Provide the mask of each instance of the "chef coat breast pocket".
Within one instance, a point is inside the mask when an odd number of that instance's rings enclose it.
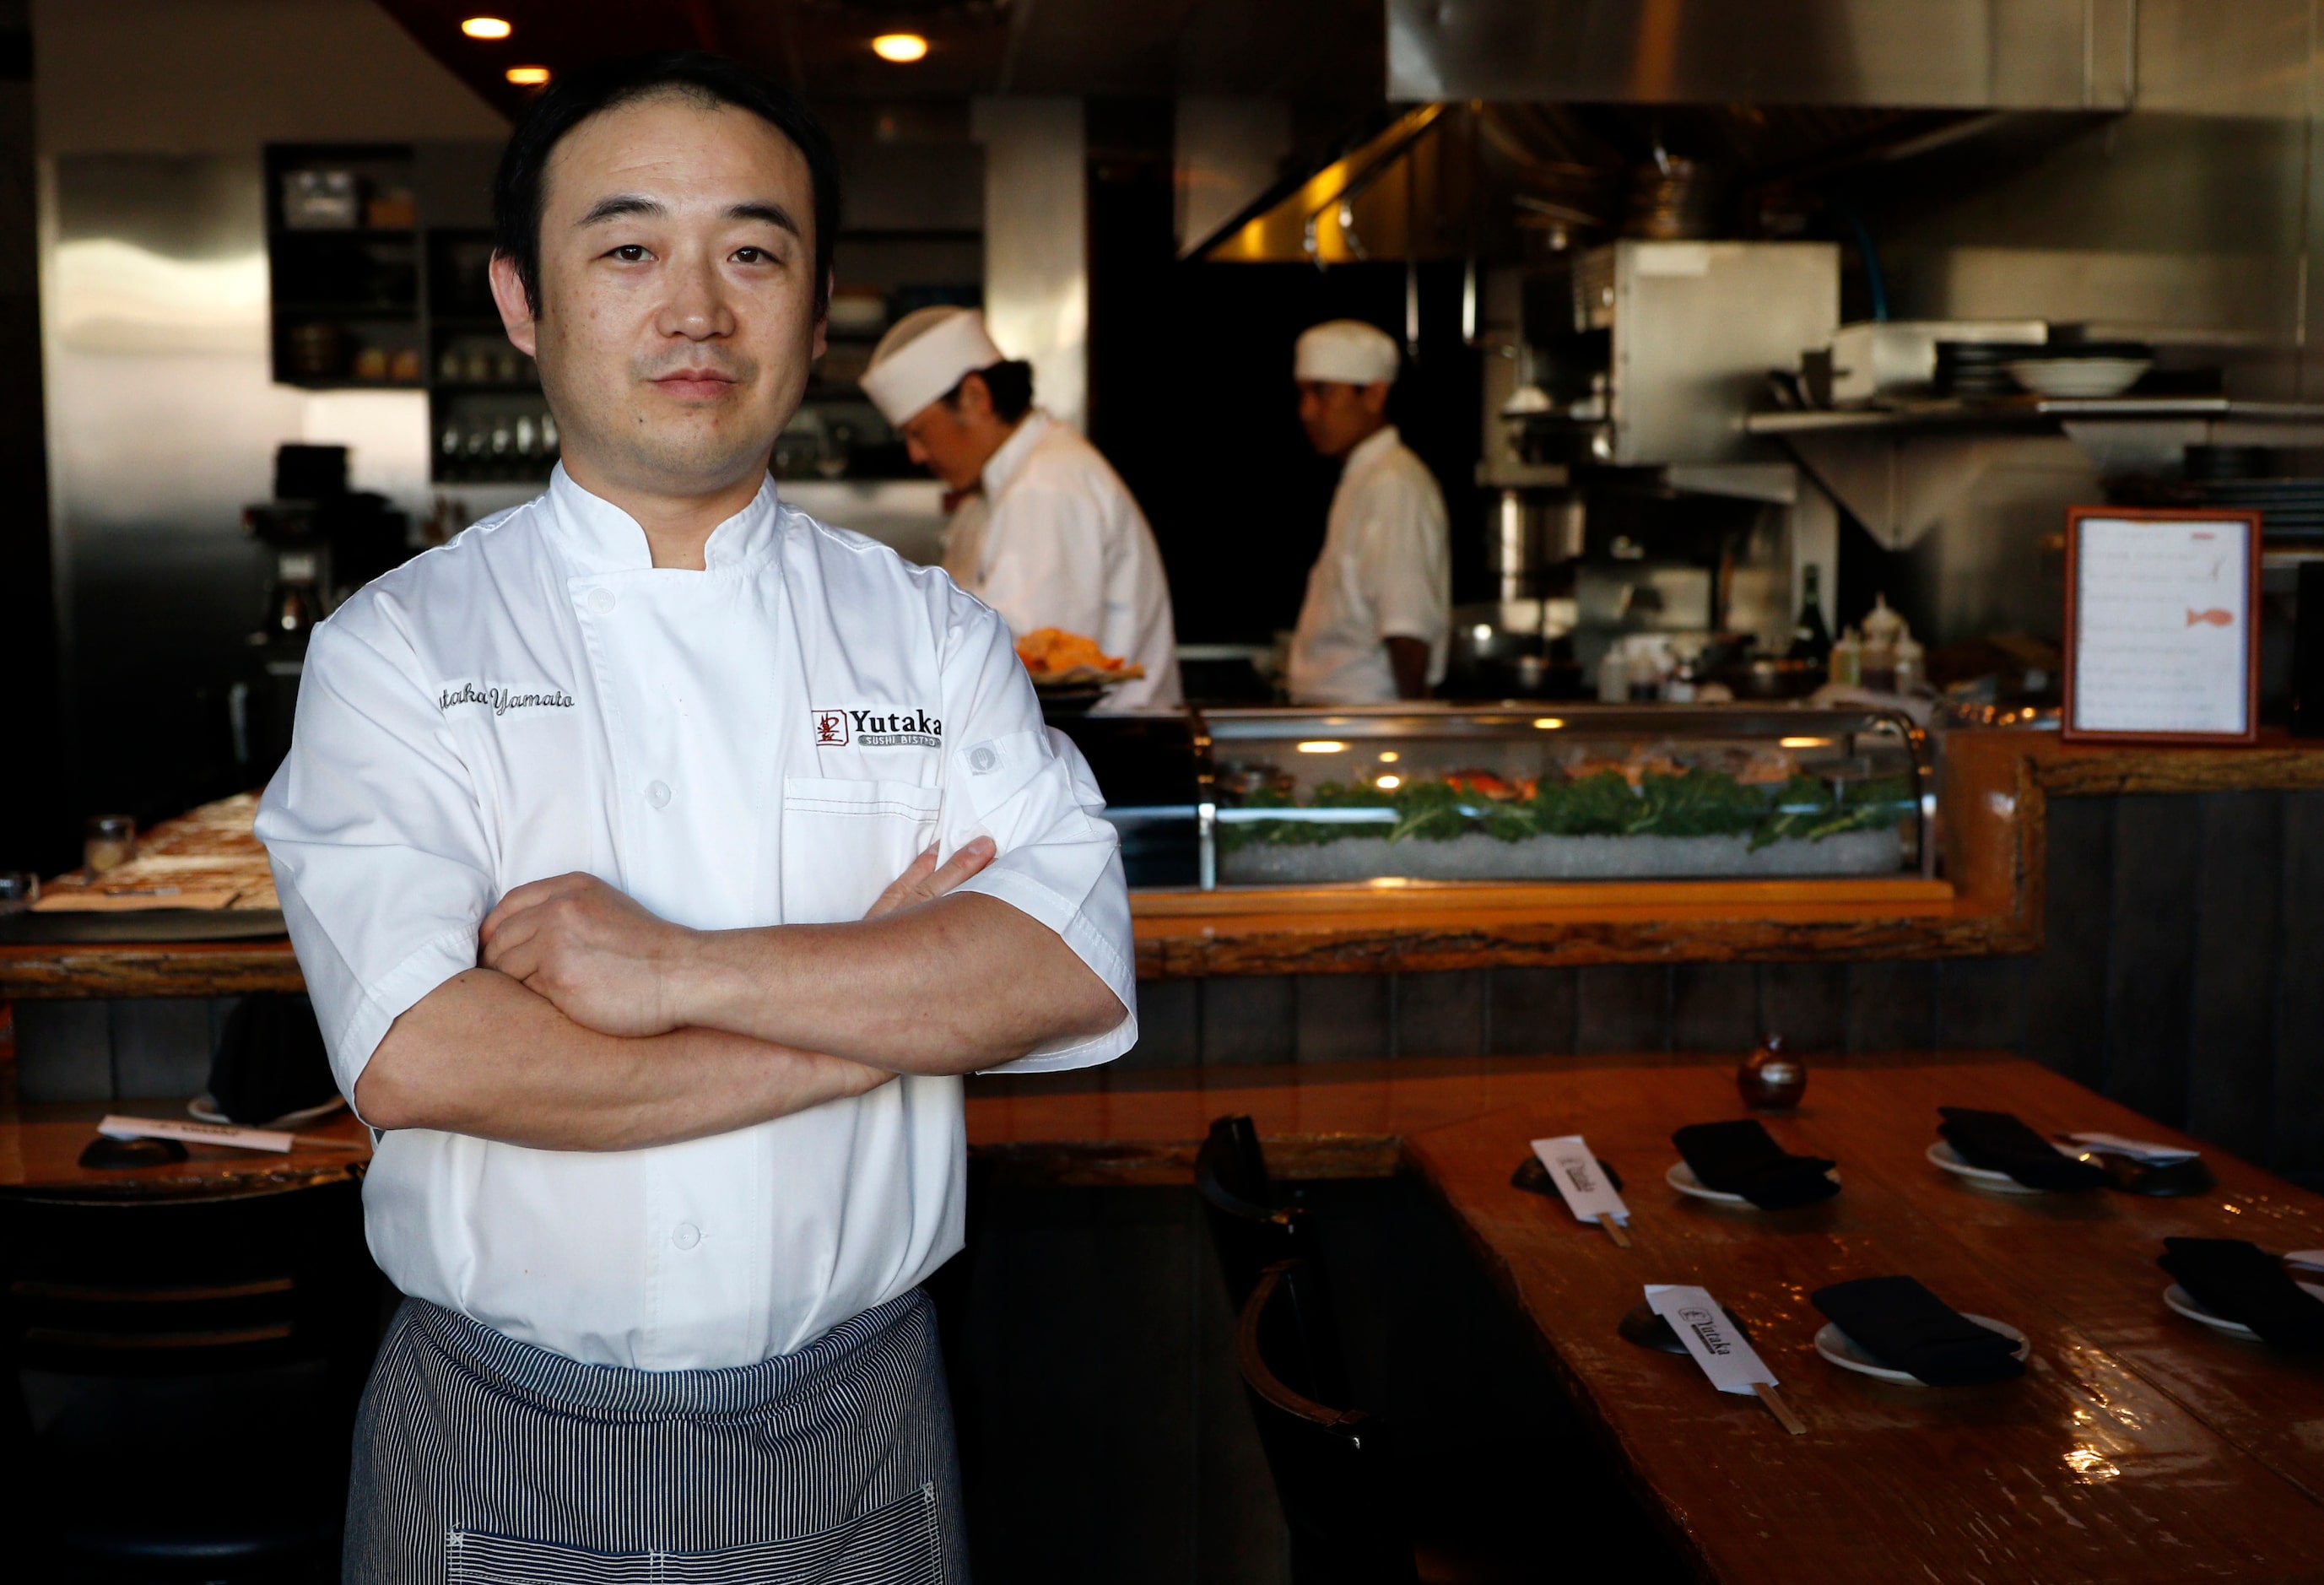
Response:
[[[781,819],[781,910],[786,925],[859,920],[884,889],[936,838],[942,789],[907,782],[786,777]]]

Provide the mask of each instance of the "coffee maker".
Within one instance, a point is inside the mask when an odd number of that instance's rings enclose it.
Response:
[[[346,447],[289,443],[277,447],[272,500],[244,508],[244,529],[270,552],[270,574],[259,625],[247,638],[253,658],[247,675],[230,690],[229,702],[236,758],[246,774],[269,775],[286,752],[306,647],[312,629],[348,594],[410,556],[409,520],[379,494],[347,489],[348,450]]]

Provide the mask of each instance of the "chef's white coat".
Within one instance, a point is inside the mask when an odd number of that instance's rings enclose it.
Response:
[[[706,929],[854,920],[931,841],[948,853],[980,832],[997,839],[999,857],[963,889],[1001,898],[1053,929],[1134,1009],[1130,921],[1116,838],[1079,753],[1048,732],[1002,621],[941,575],[779,502],[772,483],[707,540],[706,570],[656,569],[636,521],[574,484],[559,467],[546,495],[480,524],[361,590],[312,635],[290,755],[266,791],[257,822],[339,1083],[348,1095],[394,1018],[476,960],[480,920],[515,885],[587,871],[670,920]],[[364,1187],[370,1247],[396,1286],[540,1347],[590,1362],[653,1369],[737,1366],[798,1349],[847,1318],[908,1291],[962,1246],[964,1139],[960,1079],[906,1076],[865,1095],[711,1138],[627,1152],[555,1152],[415,1129],[385,1133]],[[1103,1036],[1038,1051],[1010,1067],[1054,1070],[1109,1061],[1135,1041],[1135,1013]]]
[[[1425,464],[1403,444],[1394,425],[1370,435],[1349,454],[1330,508],[1324,547],[1313,567],[1288,658],[1287,684],[1294,701],[1315,704],[1391,703],[1399,696],[1384,640],[1394,636],[1420,640],[1430,645],[1429,683],[1441,683],[1445,671],[1450,632],[1450,561],[1447,512],[1440,489]]]
[[[1109,711],[1174,705],[1182,701],[1171,604],[1158,548],[1143,514],[1118,475],[1093,445],[1038,409],[1030,411],[982,470],[988,511],[972,591],[1000,613],[1019,637],[1047,626],[1093,638],[1104,653],[1142,665],[1145,677],[1110,689],[1102,705]]]

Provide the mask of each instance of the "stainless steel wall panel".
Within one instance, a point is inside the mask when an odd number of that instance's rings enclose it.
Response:
[[[2129,103],[2136,0],[1986,0],[1986,4],[1932,4],[1925,0],[1388,0],[1388,96],[1393,101],[1458,98],[1655,103],[1726,103],[1983,108],[2110,108]]]

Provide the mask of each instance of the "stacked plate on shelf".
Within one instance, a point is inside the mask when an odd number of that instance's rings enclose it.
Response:
[[[2315,468],[2314,460],[2301,454],[2250,447],[2188,447],[2184,478],[2136,477],[2112,481],[2107,492],[2116,505],[2260,511],[2264,539],[2272,544],[2324,546],[2324,476],[2280,475],[2274,471],[2287,464]]]

